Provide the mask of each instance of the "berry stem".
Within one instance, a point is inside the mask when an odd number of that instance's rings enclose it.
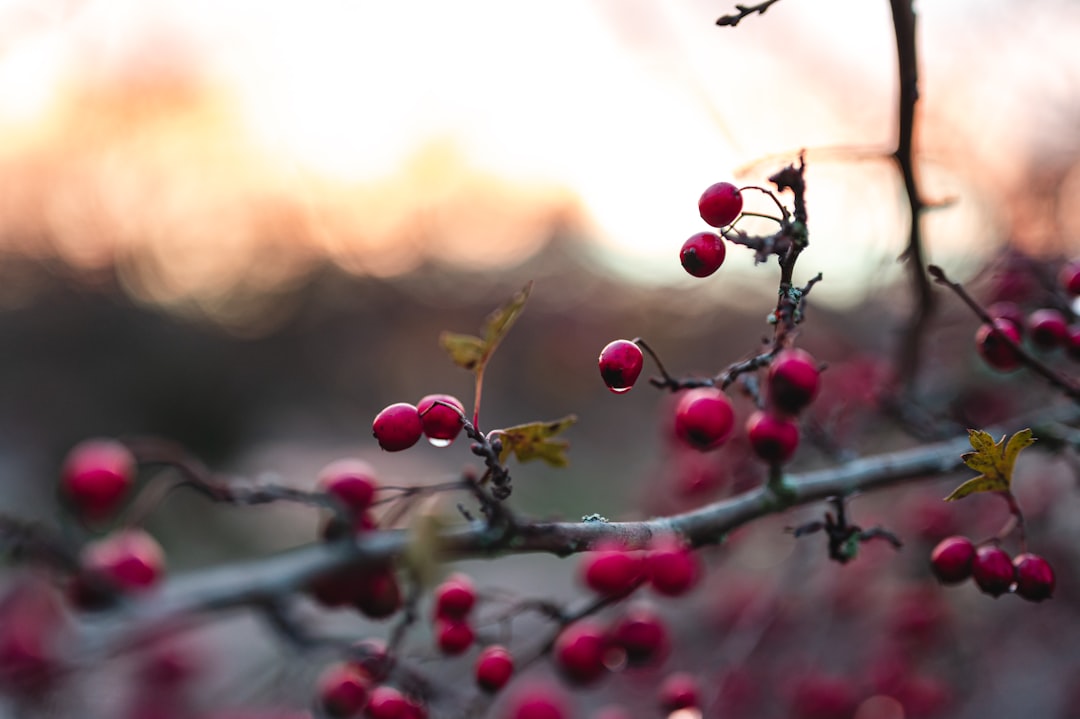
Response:
[[[790,214],[786,207],[782,204],[772,191],[766,188],[754,185],[751,185],[740,188],[740,192],[744,190],[756,190],[765,194],[776,204],[780,211],[783,219],[781,224],[789,220]],[[742,215],[749,215],[761,217],[766,217],[772,219],[777,219],[767,215],[760,215],[755,213],[743,212]]]

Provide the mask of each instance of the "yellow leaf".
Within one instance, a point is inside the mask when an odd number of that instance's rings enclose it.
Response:
[[[1004,482],[999,478],[982,475],[968,480],[955,489],[945,499],[945,501],[954,501],[977,492],[1004,491],[1008,489],[1008,484]]]
[[[439,339],[440,344],[448,353],[455,364],[463,369],[474,370],[483,362],[486,349],[486,345],[483,340],[475,336],[443,332]]]
[[[1010,492],[1013,472],[1016,459],[1023,449],[1033,444],[1035,440],[1030,429],[1024,429],[1014,434],[1007,442],[1004,436],[996,443],[988,433],[978,430],[969,430],[969,440],[975,452],[964,453],[961,457],[966,466],[980,474],[962,484],[946,497],[946,501],[954,501],[977,492]]]
[[[1020,452],[1027,447],[1032,445],[1035,441],[1031,428],[1029,428],[1017,432],[1010,438],[1004,452],[1004,466],[1006,474],[1011,478],[1012,473],[1015,462]]]
[[[995,446],[995,442],[990,434],[984,431],[980,430],[969,429],[969,440],[972,447],[979,453],[988,452]]]
[[[560,467],[565,466],[569,463],[566,454],[569,444],[565,439],[552,439],[578,421],[576,415],[569,415],[558,420],[547,422],[537,422],[514,426],[500,430],[500,437],[503,447],[499,460],[504,463],[511,453],[521,462],[539,459],[553,466]]]

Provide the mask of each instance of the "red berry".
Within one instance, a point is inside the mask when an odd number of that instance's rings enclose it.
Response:
[[[1055,574],[1049,563],[1041,556],[1031,553],[1024,553],[1016,557],[1013,562],[1016,572],[1016,594],[1027,600],[1038,602],[1051,597],[1055,586]]]
[[[522,687],[514,692],[502,715],[503,719],[568,719],[571,715],[567,700],[559,688],[545,683],[536,682]]]
[[[599,357],[599,368],[601,376],[607,387],[614,393],[623,393],[631,389],[639,376],[643,366],[643,355],[639,346],[631,341],[621,339],[610,342],[602,350]]]
[[[319,675],[317,692],[320,705],[329,716],[341,718],[358,716],[367,702],[370,692],[369,678],[358,672],[347,664],[332,664]]]
[[[608,646],[606,635],[600,627],[587,621],[579,621],[563,629],[556,639],[553,652],[554,661],[561,675],[570,682],[581,685],[592,683],[605,674],[607,670],[604,661]]]
[[[932,572],[941,583],[948,584],[953,584],[961,582],[971,577],[976,551],[971,541],[965,537],[959,536],[952,536],[944,539],[933,549],[930,558]]]
[[[1009,301],[998,301],[990,305],[987,309],[987,313],[993,320],[1003,319],[1012,323],[1016,328],[1022,338],[1026,325],[1026,319],[1024,311],[1015,302]]]
[[[849,718],[854,715],[858,702],[855,690],[850,681],[840,677],[833,677],[814,673],[796,680],[791,691],[791,699],[795,717],[799,719],[826,719]]]
[[[319,474],[319,485],[322,490],[338,500],[354,515],[363,515],[372,504],[377,484],[374,469],[367,462],[357,459],[342,459],[327,465]]]
[[[402,604],[402,596],[395,572],[391,564],[383,567],[367,568],[357,575],[352,588],[352,602],[365,616],[375,619],[384,619],[396,613]]]
[[[695,708],[700,706],[700,690],[698,681],[692,674],[680,672],[666,676],[659,689],[659,703],[663,711],[667,714],[683,709]]]
[[[1056,309],[1046,308],[1034,311],[1027,319],[1027,327],[1032,343],[1039,348],[1045,350],[1050,350],[1062,345],[1066,339],[1068,330],[1067,325],[1067,320],[1064,314]]]
[[[129,529],[108,536],[85,547],[82,552],[80,561],[82,574],[92,583],[101,582],[100,586],[123,593],[140,592],[150,589],[158,583],[164,572],[164,553],[156,540],[143,530]]]
[[[609,630],[610,641],[625,652],[627,664],[631,666],[643,666],[657,663],[663,659],[669,647],[668,632],[662,619],[651,609],[644,605],[636,605],[629,608],[626,612]]]
[[[602,547],[587,554],[580,565],[582,579],[585,585],[598,594],[609,596],[617,596],[630,590],[641,577],[643,572],[641,557],[636,553],[627,551],[621,546]]]
[[[987,545],[979,548],[976,552],[972,567],[972,574],[978,586],[983,592],[995,597],[1008,592],[1016,577],[1016,570],[1007,552],[994,545]]]
[[[681,247],[680,254],[680,261],[686,272],[695,277],[702,278],[712,275],[720,268],[726,258],[726,248],[721,236],[711,232],[699,232],[688,238]]]
[[[798,445],[799,431],[797,424],[788,418],[767,412],[756,411],[749,418],[747,424],[747,433],[750,444],[757,456],[768,462],[787,462],[793,455]]]
[[[435,628],[436,641],[441,651],[448,655],[455,656],[463,653],[474,643],[475,634],[470,624],[466,621],[458,619],[436,619]]]
[[[1014,346],[1020,342],[1020,332],[1012,322],[1000,318],[995,320],[993,325],[984,324],[979,327],[975,339],[978,352],[987,364],[998,371],[1007,372],[1019,368],[1021,364],[1021,359]]]
[[[729,436],[734,424],[734,412],[726,396],[721,390],[711,387],[703,387],[688,390],[682,393],[676,405],[674,428],[676,435],[685,443],[695,449],[702,451],[713,449],[721,445]]]
[[[646,559],[649,582],[655,591],[666,596],[680,596],[690,590],[697,582],[701,573],[697,557],[686,545],[676,538],[660,537],[653,542]]]
[[[420,438],[423,433],[423,424],[416,406],[406,403],[395,403],[380,411],[373,422],[373,434],[382,449],[389,451],[401,451],[412,447]]]
[[[768,398],[771,404],[779,410],[793,414],[799,412],[814,399],[819,389],[820,375],[816,361],[808,352],[795,348],[780,351],[773,360],[767,376]]]
[[[512,676],[514,669],[514,663],[512,655],[503,646],[493,645],[484,649],[477,658],[475,666],[475,674],[477,683],[483,690],[494,693],[503,688]]]
[[[354,642],[351,646],[347,663],[353,670],[365,675],[373,681],[377,681],[384,677],[390,665],[390,659],[386,643],[380,639],[371,638]]]
[[[423,432],[434,446],[448,446],[458,435],[463,427],[464,405],[454,396],[443,394],[432,394],[424,397],[418,402],[416,408],[421,418]]]
[[[434,592],[434,613],[437,618],[448,619],[463,619],[469,614],[476,602],[476,591],[470,578],[466,574],[455,573],[437,586]]]
[[[740,190],[733,184],[726,182],[720,182],[712,185],[705,190],[701,196],[698,203],[700,215],[706,223],[714,227],[724,227],[731,224],[738,216],[742,210],[743,200]]]
[[[92,439],[80,443],[71,449],[67,456],[62,470],[60,488],[63,495],[79,515],[92,521],[104,519],[113,514],[119,507],[133,483],[136,469],[136,461],[130,450],[118,441],[106,439]]]
[[[1060,272],[1059,277],[1059,281],[1063,289],[1071,296],[1080,296],[1080,262],[1074,261],[1065,265]]]
[[[369,719],[405,719],[411,710],[408,701],[399,690],[393,687],[383,685],[377,687],[372,691],[363,715]]]

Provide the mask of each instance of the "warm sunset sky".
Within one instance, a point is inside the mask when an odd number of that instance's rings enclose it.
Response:
[[[350,270],[383,274],[407,271],[427,250],[423,239],[438,235],[440,260],[484,266],[518,261],[539,244],[552,216],[563,218],[613,251],[604,260],[632,276],[685,282],[674,258],[683,239],[703,227],[694,206],[702,188],[743,168],[742,183],[757,184],[801,147],[811,148],[813,261],[830,270],[830,291],[839,299],[865,287],[868,267],[887,273],[903,238],[899,185],[882,155],[893,134],[893,41],[886,0],[784,0],[735,29],[713,27],[732,2],[629,0],[485,0],[369,2],[365,0],[0,0],[0,176],[6,188],[0,206],[0,247],[58,254],[79,265],[119,263],[134,291],[162,301],[214,291],[245,271],[245,281],[270,285],[297,276],[311,259],[328,254]],[[1080,13],[1074,3],[940,0],[919,3],[924,86],[925,178],[932,194],[962,201],[927,220],[931,241],[941,261],[1002,240],[1016,220],[1000,207],[1000,194],[1024,182],[1032,159],[1075,155],[1080,58],[1075,46]],[[250,277],[251,258],[266,256],[267,241],[277,259]],[[748,271],[751,258],[740,255],[732,265]],[[47,249],[26,238],[47,235]]]

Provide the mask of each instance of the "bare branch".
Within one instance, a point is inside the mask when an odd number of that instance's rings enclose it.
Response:
[[[738,12],[720,17],[715,24],[719,26],[729,26],[734,27],[738,25],[741,20],[750,15],[756,13],[760,15],[764,14],[771,5],[775,4],[779,0],[767,0],[752,6],[740,5],[742,4],[735,5]]]

